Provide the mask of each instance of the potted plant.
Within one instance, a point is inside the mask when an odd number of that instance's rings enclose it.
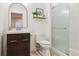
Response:
[[[38,15],[39,14],[35,11],[31,14],[33,14],[33,17],[37,17]]]

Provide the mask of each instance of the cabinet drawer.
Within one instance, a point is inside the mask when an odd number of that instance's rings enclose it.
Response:
[[[17,39],[15,40],[26,39],[30,39],[30,34],[29,33],[25,34],[27,33],[24,33],[20,34],[8,34],[7,37],[8,41],[10,40],[14,40]]]

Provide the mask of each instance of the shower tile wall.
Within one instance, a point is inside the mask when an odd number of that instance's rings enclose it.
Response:
[[[51,13],[52,16],[52,20],[51,18],[52,24],[51,22],[52,28],[52,47],[53,47],[58,50],[68,55],[69,55],[69,4],[59,4],[53,8],[52,9],[52,15]]]

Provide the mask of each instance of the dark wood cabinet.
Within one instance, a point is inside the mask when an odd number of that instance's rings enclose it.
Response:
[[[18,33],[16,34],[7,34],[7,56],[30,56],[30,33]]]

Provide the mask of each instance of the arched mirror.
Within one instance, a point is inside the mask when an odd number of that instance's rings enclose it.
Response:
[[[23,5],[19,3],[14,3],[10,5],[9,10],[9,30],[16,29],[17,30],[26,29],[28,26],[28,20],[27,16],[28,16],[27,10],[24,5]]]

